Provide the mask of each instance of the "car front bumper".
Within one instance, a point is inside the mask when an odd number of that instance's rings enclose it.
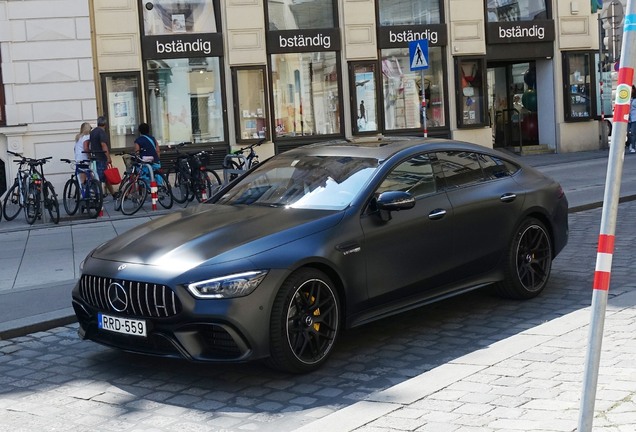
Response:
[[[282,270],[271,270],[260,285],[248,296],[231,299],[201,299],[193,297],[183,284],[176,284],[171,280],[137,277],[133,280],[105,271],[96,276],[90,269],[86,270],[72,291],[72,304],[79,323],[79,334],[81,338],[127,351],[165,357],[184,358],[191,361],[214,362],[241,362],[269,356],[269,332],[271,307],[279,286],[289,273]],[[102,329],[98,324],[99,313],[118,318],[143,321],[147,336],[124,334]],[[108,298],[118,289],[122,291],[120,297],[125,297],[127,306],[122,308]]]

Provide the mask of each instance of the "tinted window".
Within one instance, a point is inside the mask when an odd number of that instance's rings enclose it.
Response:
[[[473,184],[484,180],[485,178],[480,165],[478,155],[472,152],[456,151],[450,151],[448,152],[441,152],[437,153],[441,168],[447,187],[458,187]]]
[[[483,170],[484,174],[488,179],[499,178],[509,176],[518,170],[517,166],[511,163],[498,158],[487,155],[479,154],[479,161]]]
[[[430,156],[426,155],[419,155],[401,163],[390,172],[377,190],[377,194],[387,191],[405,191],[410,193],[415,196],[423,195],[433,193],[437,190],[433,166]]]
[[[218,200],[217,204],[232,205],[258,205],[272,207],[283,207],[301,209],[332,210],[341,210],[348,206],[366,184],[377,168],[378,159],[338,156],[313,156],[290,152],[281,154],[266,162],[258,165],[256,169],[244,177]]]

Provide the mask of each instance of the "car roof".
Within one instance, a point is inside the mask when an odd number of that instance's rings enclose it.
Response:
[[[420,151],[450,150],[459,151],[472,151],[486,153],[510,160],[512,158],[505,154],[484,146],[461,141],[438,138],[408,137],[382,137],[373,139],[363,139],[354,141],[340,140],[326,141],[309,144],[284,152],[290,155],[297,153],[326,156],[349,156],[374,158],[382,161],[387,159],[403,150],[415,147]]]

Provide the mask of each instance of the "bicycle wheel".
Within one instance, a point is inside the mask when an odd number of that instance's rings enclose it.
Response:
[[[32,183],[28,185],[25,207],[25,217],[28,224],[33,224],[39,215],[40,193],[38,186]]]
[[[172,207],[173,203],[173,198],[170,185],[167,180],[165,175],[161,174],[155,174],[155,179],[157,182],[157,188],[158,200],[160,204],[163,208],[168,209]]]
[[[3,213],[6,220],[10,221],[16,218],[20,211],[22,207],[20,193],[20,189],[18,183],[16,182],[10,188],[5,196],[3,204]]]
[[[50,182],[46,181],[44,185],[44,206],[46,210],[47,210],[51,220],[54,224],[58,224],[60,219],[58,198],[55,191],[53,186]]]
[[[131,215],[137,212],[143,205],[146,199],[148,192],[145,182],[140,179],[138,181],[132,182],[125,186],[120,198],[121,200],[121,212],[126,215]]]
[[[205,171],[200,171],[197,175],[195,186],[194,196],[198,202],[202,202],[206,200],[210,197],[212,188],[212,184],[210,180]]]
[[[103,201],[103,196],[101,188],[101,184],[99,181],[92,179],[94,180],[89,180],[86,186],[85,195],[86,210],[90,218],[97,218],[102,209]]]
[[[168,178],[169,180],[172,175],[171,193],[174,201],[180,204],[182,204],[186,202],[188,198],[188,194],[189,184],[188,178],[182,171],[176,170],[178,171],[173,171],[169,174]]]
[[[65,210],[67,214],[72,216],[77,212],[79,205],[79,185],[77,179],[71,178],[64,184],[63,195],[63,205]]]
[[[210,181],[211,188],[208,194],[208,197],[210,197],[219,190],[222,185],[222,182],[220,177],[215,171],[210,169],[207,169],[204,171]]]

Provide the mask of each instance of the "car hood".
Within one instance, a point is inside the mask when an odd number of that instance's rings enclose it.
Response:
[[[238,259],[243,259],[334,226],[342,219],[343,212],[316,210],[305,210],[251,206],[228,206],[208,204],[190,208],[158,218],[132,229],[97,248],[91,256],[98,259],[129,263],[173,267],[177,267],[182,271],[204,264],[215,264]]]

